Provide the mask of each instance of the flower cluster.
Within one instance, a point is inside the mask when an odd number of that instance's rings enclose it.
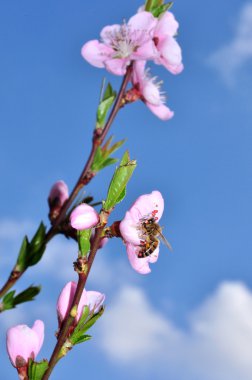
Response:
[[[160,191],[153,191],[153,193],[142,195],[138,198],[127,212],[120,224],[120,231],[125,243],[128,256],[131,265],[138,273],[147,274],[151,272],[149,265],[149,263],[154,263],[157,261],[159,252],[159,242],[155,237],[158,230],[156,230],[157,223],[160,219],[163,213],[164,207],[164,201]]]
[[[165,98],[160,91],[160,83],[156,82],[154,78],[150,77],[145,69],[145,65],[148,60],[154,61],[157,65],[162,65],[173,74],[179,74],[183,69],[181,49],[175,38],[179,25],[172,13],[168,11],[163,14],[158,18],[154,17],[152,13],[148,12],[141,8],[138,13],[129,19],[128,23],[124,22],[121,26],[117,24],[104,27],[100,33],[101,41],[96,40],[92,40],[86,43],[82,48],[82,56],[92,65],[99,68],[105,68],[114,75],[125,75],[128,65],[133,64],[132,82],[135,93],[135,99],[140,98],[156,116],[164,120],[168,120],[173,116],[173,112],[165,105]]]

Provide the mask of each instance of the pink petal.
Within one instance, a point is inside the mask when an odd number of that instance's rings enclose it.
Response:
[[[155,106],[157,106],[161,105],[161,97],[159,89],[157,85],[151,80],[149,80],[147,79],[142,85],[142,87],[141,92],[145,100],[149,103]]]
[[[60,180],[53,185],[50,191],[49,198],[49,203],[53,205],[56,200],[57,205],[62,206],[64,203],[69,197],[68,187],[64,181]]]
[[[104,60],[111,56],[113,53],[113,49],[100,42],[97,40],[92,40],[84,44],[84,45],[81,50],[81,53],[84,59],[92,65],[99,68],[103,68],[104,66]]]
[[[125,75],[127,67],[130,63],[130,61],[129,59],[119,58],[114,58],[112,59],[107,59],[104,63],[105,66],[108,71],[113,74],[118,75]]]
[[[105,26],[102,30],[100,34],[102,41],[106,44],[110,45],[111,41],[111,37],[120,31],[121,27],[122,26],[118,24],[114,24],[114,25]]]
[[[70,216],[70,223],[73,228],[79,230],[84,230],[93,227],[98,224],[99,220],[99,215],[93,207],[87,204],[83,203],[76,207],[72,212]]]
[[[163,64],[170,72],[174,74],[178,74],[183,70],[182,59],[182,55],[180,46],[174,38],[168,37],[163,41],[158,44],[158,50],[160,51],[161,57],[161,58],[159,63]]]
[[[39,320],[36,320],[33,325],[32,330],[36,333],[38,340],[38,345],[36,351],[34,352],[35,354],[35,356],[37,356],[43,344],[44,338],[44,325],[43,321]]]
[[[140,240],[137,227],[139,220],[141,217],[140,213],[137,216],[133,215],[133,218],[131,212],[127,211],[124,217],[119,226],[121,234],[124,240],[133,244],[138,245],[140,244]]]
[[[131,265],[134,270],[141,274],[147,274],[151,272],[151,270],[149,266],[149,257],[143,258],[138,258],[136,252],[139,247],[137,247],[131,244],[127,244],[126,247],[128,258]]]
[[[73,300],[77,285],[76,283],[72,281],[67,283],[62,290],[59,296],[57,303],[57,311],[59,322],[61,322],[64,320],[70,309],[71,304]]]
[[[147,36],[148,37],[152,38],[153,32],[155,27],[157,23],[157,19],[149,12],[144,11],[139,13],[138,13],[131,17],[128,22],[128,26],[130,26],[132,30],[141,31],[141,30],[145,32]]]
[[[148,60],[155,59],[158,55],[157,50],[154,44],[153,40],[150,40],[138,47],[137,51],[131,55],[132,60]]]
[[[134,85],[142,83],[143,79],[144,81],[145,73],[145,67],[146,61],[142,60],[138,60],[140,61],[136,61],[133,63],[132,80]]]
[[[162,120],[167,120],[171,119],[174,115],[174,112],[170,110],[170,108],[163,104],[158,105],[154,105],[148,102],[145,102],[146,105],[151,111],[153,113]]]
[[[87,291],[87,304],[89,308],[89,310],[94,312],[95,314],[99,312],[103,304],[105,299],[105,295],[99,292],[95,291]]]
[[[133,220],[140,219],[144,217],[149,216],[155,210],[157,210],[156,217],[157,217],[157,221],[159,221],[163,213],[164,207],[164,200],[160,192],[158,191],[153,191],[153,192],[149,194],[141,195],[134,203],[131,207],[129,211]]]
[[[158,37],[159,40],[162,40],[168,36],[169,36],[173,37],[177,32],[179,25],[174,16],[171,12],[165,12],[161,18],[159,20],[155,29],[154,34],[155,37]]]

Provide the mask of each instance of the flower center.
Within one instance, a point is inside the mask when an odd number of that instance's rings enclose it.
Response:
[[[131,27],[124,22],[119,29],[112,32],[107,33],[106,37],[109,41],[109,45],[114,49],[115,53],[113,58],[125,58],[129,57],[142,45],[147,41],[147,37],[145,31],[141,30],[132,30]]]

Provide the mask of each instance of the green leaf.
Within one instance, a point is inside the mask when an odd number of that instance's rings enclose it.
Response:
[[[16,270],[20,271],[20,272],[26,269],[27,267],[27,262],[26,262],[28,254],[29,246],[29,242],[27,236],[25,236],[22,243],[17,260],[16,266]]]
[[[108,155],[110,155],[116,151],[125,143],[126,139],[122,139],[124,140],[121,140],[114,144],[108,149],[107,148]],[[111,137],[113,137],[112,135]]]
[[[150,12],[152,13],[154,17],[158,18],[159,17],[168,10],[172,7],[173,3],[174,2],[170,2],[166,4],[163,4],[163,5],[153,8],[154,9]]]
[[[152,9],[163,4],[163,0],[146,0],[145,9],[147,11],[151,12]]]
[[[78,344],[82,343],[91,339],[93,337],[89,335],[82,335],[84,336],[80,336],[79,339],[78,338],[75,342],[75,345]]]
[[[88,230],[77,231],[78,242],[79,246],[80,256],[82,257],[86,257],[90,250],[90,241],[92,230],[93,229],[86,229]]]
[[[108,84],[105,91],[104,92],[99,103],[97,111],[97,115],[96,120],[97,118],[97,124],[96,128],[102,128],[104,125],[106,120],[107,114],[113,103],[116,97],[116,93],[113,89],[110,83],[108,83]]]
[[[15,306],[22,303],[27,302],[34,300],[34,297],[38,295],[40,293],[41,287],[39,286],[31,286],[29,287],[20,293],[14,298],[14,302]]]
[[[48,367],[48,361],[46,360],[44,360],[40,362],[33,362],[32,359],[29,359],[28,368],[28,374],[29,380],[41,380],[46,371]]]
[[[26,289],[17,295],[15,297],[15,290],[11,291],[5,295],[2,301],[2,311],[9,310],[15,308],[16,306],[17,305],[25,302],[32,301],[36,295],[40,292],[41,288],[40,287],[30,286],[30,287]]]
[[[106,167],[116,163],[118,162],[118,159],[114,158],[107,158],[101,165],[100,170]]]
[[[127,184],[129,181],[136,167],[136,160],[130,160],[128,151],[126,151],[121,161],[120,166],[116,169],[110,184],[106,201],[104,203],[104,209],[107,211],[111,210],[118,203],[122,200],[125,194]]]
[[[38,229],[29,245],[29,252],[26,263],[27,267],[32,266],[38,263],[42,257],[46,247],[45,236],[46,238],[46,229],[42,221]]]

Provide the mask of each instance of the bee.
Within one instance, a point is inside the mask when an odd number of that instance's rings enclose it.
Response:
[[[172,249],[171,244],[170,244],[162,233],[162,227],[156,222],[156,218],[154,217],[149,218],[151,219],[143,219],[142,224],[141,222],[142,238],[140,245],[140,249],[138,253],[138,258],[142,258],[146,257],[150,255],[155,251],[158,246],[160,240],[165,244],[170,251],[172,251]]]

